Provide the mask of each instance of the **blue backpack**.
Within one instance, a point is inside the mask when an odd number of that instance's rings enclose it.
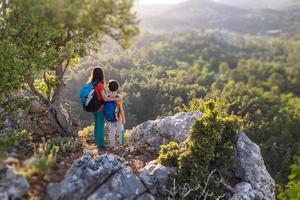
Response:
[[[117,122],[118,120],[118,115],[119,111],[118,109],[117,102],[115,101],[108,101],[110,102],[105,102],[104,107],[104,115],[107,121],[110,122]],[[115,96],[118,97],[118,95]]]
[[[105,103],[103,101],[98,99],[96,94],[95,91],[95,85],[98,83],[88,83],[90,84],[85,84],[80,90],[80,97],[82,105],[83,105],[83,109],[87,112],[94,112],[98,111],[101,105],[101,104]]]

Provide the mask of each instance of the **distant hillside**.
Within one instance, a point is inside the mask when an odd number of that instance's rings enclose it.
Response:
[[[157,5],[145,4],[147,5],[141,4],[139,4],[135,6],[135,10],[136,9],[138,13],[141,18],[146,17],[151,17],[155,16],[160,15],[169,10],[172,8],[172,5],[167,4]]]
[[[272,9],[281,10],[292,7],[292,6],[299,5],[300,3],[300,1],[298,0],[215,0],[217,1],[226,4],[242,8],[249,9]]]
[[[244,9],[209,0],[189,0],[189,1],[176,5],[171,6],[166,10],[156,15],[140,15],[142,20],[142,26],[152,29],[167,30],[202,29],[222,29],[240,33],[259,34],[261,35],[266,34],[279,34],[282,32],[288,32],[295,31],[300,29],[300,9],[292,9],[283,11],[266,9],[262,10],[258,9]]]

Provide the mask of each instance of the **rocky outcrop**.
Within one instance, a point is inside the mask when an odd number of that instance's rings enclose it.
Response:
[[[176,168],[174,167],[168,167],[158,164],[154,161],[150,161],[144,168],[140,175],[140,178],[152,194],[156,195],[157,194],[166,195],[165,188],[171,176],[175,174],[176,172]]]
[[[23,118],[21,125],[21,129],[24,129],[32,133],[36,137],[40,137],[46,135],[55,135],[57,132],[53,125],[51,123],[49,119],[48,113],[47,109],[42,106],[41,105],[41,104],[35,101],[33,101],[30,108],[28,112]]]
[[[235,186],[233,190],[234,194],[229,200],[269,200],[269,199],[264,197],[261,192],[252,188],[251,184],[250,184],[246,182],[241,182]]]
[[[24,115],[25,115],[25,111],[20,108],[16,109],[12,112],[11,110],[4,107],[3,105],[8,104],[7,102],[13,101],[8,98],[5,98],[4,103],[1,105],[0,110],[0,136],[15,132],[19,130],[20,128],[20,124],[23,123]],[[16,97],[12,97],[13,100]]]
[[[140,179],[123,165],[120,157],[110,154],[101,155],[95,158],[92,157],[91,153],[87,152],[82,158],[78,160],[68,172],[65,177],[64,180],[59,183],[53,183],[49,184],[47,191],[49,198],[55,200],[67,200],[86,199],[90,200],[101,199],[117,200],[126,199],[137,199],[141,196],[144,196],[151,200],[153,196],[147,192],[147,189]]]
[[[244,133],[239,133],[237,139],[236,149],[237,153],[236,161],[237,165],[236,174],[243,181],[234,187],[234,193],[231,200],[239,199],[252,200],[256,199],[271,200],[275,200],[275,183],[274,181],[266,169],[259,147],[247,137]],[[198,112],[192,112],[190,113],[179,113],[173,116],[146,122],[140,125],[133,130],[131,144],[136,149],[141,149],[145,152],[150,152],[157,153],[161,145],[172,141],[183,142],[188,137],[190,128],[196,118],[202,117],[202,113]],[[141,173],[140,177],[148,188],[152,194],[163,193],[164,182],[159,179],[160,170],[165,168],[163,167],[159,167],[150,162]]]
[[[92,153],[88,152],[74,164],[69,170],[66,175],[63,181],[59,183],[50,183],[47,189],[47,192],[50,198],[54,200],[65,199],[63,200],[68,200],[87,198],[115,173],[122,169],[121,163],[116,156],[108,155],[100,156],[94,159],[91,154]]]
[[[237,147],[236,145],[237,152],[237,158],[236,160],[237,164],[236,175],[241,178],[243,182],[235,186],[234,191],[234,196],[229,200],[238,200],[236,199],[245,200],[253,200],[257,199],[270,200],[275,200],[275,182],[270,175],[267,170],[265,166],[264,161],[261,155],[260,148],[253,142],[243,133],[240,133],[237,138]]]
[[[124,199],[151,200],[158,199],[157,196],[165,195],[165,188],[170,177],[176,173],[176,168],[166,167],[152,161],[147,164],[138,176],[129,170],[125,165],[124,159],[111,154],[105,154],[94,158],[91,153],[86,152],[84,156],[77,161],[67,173],[65,177],[61,182],[49,184],[47,191],[50,199],[57,200],[63,199],[66,200],[89,199],[87,200],[102,199],[115,200]],[[259,147],[247,137],[243,132],[237,135],[236,156],[236,164],[237,162],[236,174],[242,181],[233,188],[233,193],[230,200],[275,200],[275,185],[274,181],[266,169]],[[195,119],[203,115],[199,112],[193,112],[189,113],[180,113],[170,117],[146,122],[137,127],[134,131],[131,143],[135,150],[144,147],[142,155],[147,151],[157,153],[160,145],[172,141],[182,142],[188,137],[190,127]]]
[[[112,176],[93,193],[88,199],[88,200],[109,199],[133,199],[137,196],[145,192],[146,192],[146,188],[143,184],[139,178],[126,168],[122,168],[122,169]]]
[[[182,142],[188,137],[190,129],[195,119],[202,117],[203,114],[200,112],[192,112],[188,113],[183,112],[175,114],[174,116],[167,117],[160,119],[147,121],[138,126],[132,131],[132,135],[130,143],[136,149],[145,152],[158,153],[161,145],[168,143],[171,141]]]
[[[0,163],[0,199],[3,200],[13,200],[22,198],[24,194],[28,191],[30,186],[26,179],[22,176],[14,173],[12,170],[5,166],[4,167],[4,163]]]

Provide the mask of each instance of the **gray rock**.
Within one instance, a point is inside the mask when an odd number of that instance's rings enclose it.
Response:
[[[74,164],[67,173],[63,181],[59,183],[50,183],[47,189],[48,196],[54,200],[64,199],[62,200],[73,200],[86,198],[92,194],[97,188],[109,179],[109,177],[121,170],[123,166],[119,160],[118,157],[110,154],[108,155],[104,155],[93,158],[91,153],[88,152]]]
[[[155,200],[156,198],[152,195],[149,193],[143,193],[143,194],[137,197],[136,200]]]
[[[100,199],[105,200],[121,200],[125,199],[132,200],[136,198],[136,196],[140,195],[146,191],[145,187],[139,178],[126,168],[122,168],[122,169],[113,175],[103,184],[87,199],[90,200],[96,200]]]
[[[144,168],[140,175],[140,178],[146,186],[151,193],[154,194],[161,193],[159,194],[165,195],[165,191],[164,188],[168,182],[169,178],[176,173],[176,167],[168,167],[158,164],[157,165],[155,161],[150,161]]]
[[[63,181],[59,183],[50,183],[47,189],[48,195],[50,199],[57,200],[63,199],[64,200],[79,200],[83,199],[92,200],[99,200],[97,199],[106,200],[129,200],[145,198],[145,200],[152,199],[150,194],[147,194],[147,189],[139,178],[124,166],[120,157],[110,154],[101,155],[95,158],[92,157],[91,153],[88,152],[74,164],[67,173]]]
[[[266,200],[266,199],[263,194],[259,191],[257,190],[253,190],[251,185],[250,184],[245,182],[240,182],[242,183],[237,184],[234,189],[234,195],[228,200]]]
[[[200,112],[194,112],[186,113],[182,112],[176,114],[173,116],[166,117],[161,119],[147,121],[136,127],[132,132],[132,136],[130,142],[130,144],[134,146],[135,149],[145,152],[158,153],[161,145],[168,143],[171,141],[182,142],[187,139],[188,135],[189,135],[189,131],[195,119],[200,118],[204,115]]]
[[[236,175],[241,178],[244,182],[248,182],[251,186],[251,190],[249,188],[249,184],[243,184],[242,187],[240,185],[236,186],[236,194],[246,194],[245,190],[249,189],[249,191],[254,191],[252,192],[248,192],[248,197],[243,199],[254,199],[275,200],[275,182],[270,175],[267,170],[264,163],[263,159],[261,155],[260,148],[253,142],[243,133],[239,133],[237,140],[237,166]],[[253,197],[253,193],[255,193],[256,197]]]
[[[11,200],[18,199],[22,198],[25,193],[29,190],[30,186],[26,179],[23,176],[16,174],[10,169],[7,167],[3,167],[3,165],[0,169],[0,199],[3,200]]]
[[[21,124],[20,123],[20,128],[28,131],[34,134],[35,135],[41,136],[48,135],[53,135],[57,134],[57,130],[55,128],[51,123],[47,109],[42,106],[41,104],[36,101],[33,101],[29,110],[26,116],[25,115]]]

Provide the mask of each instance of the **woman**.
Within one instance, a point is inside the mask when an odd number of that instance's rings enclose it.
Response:
[[[103,69],[97,66],[93,69],[93,70],[89,79],[88,83],[94,83],[95,85],[95,89],[96,95],[99,100],[103,102],[110,101],[117,101],[121,99],[119,98],[108,98],[104,90],[105,86],[105,79]],[[98,148],[102,150],[105,149],[104,140],[104,135],[105,119],[103,111],[104,109],[104,104],[101,104],[98,111],[93,113],[95,122],[95,130],[94,132],[95,142]]]

